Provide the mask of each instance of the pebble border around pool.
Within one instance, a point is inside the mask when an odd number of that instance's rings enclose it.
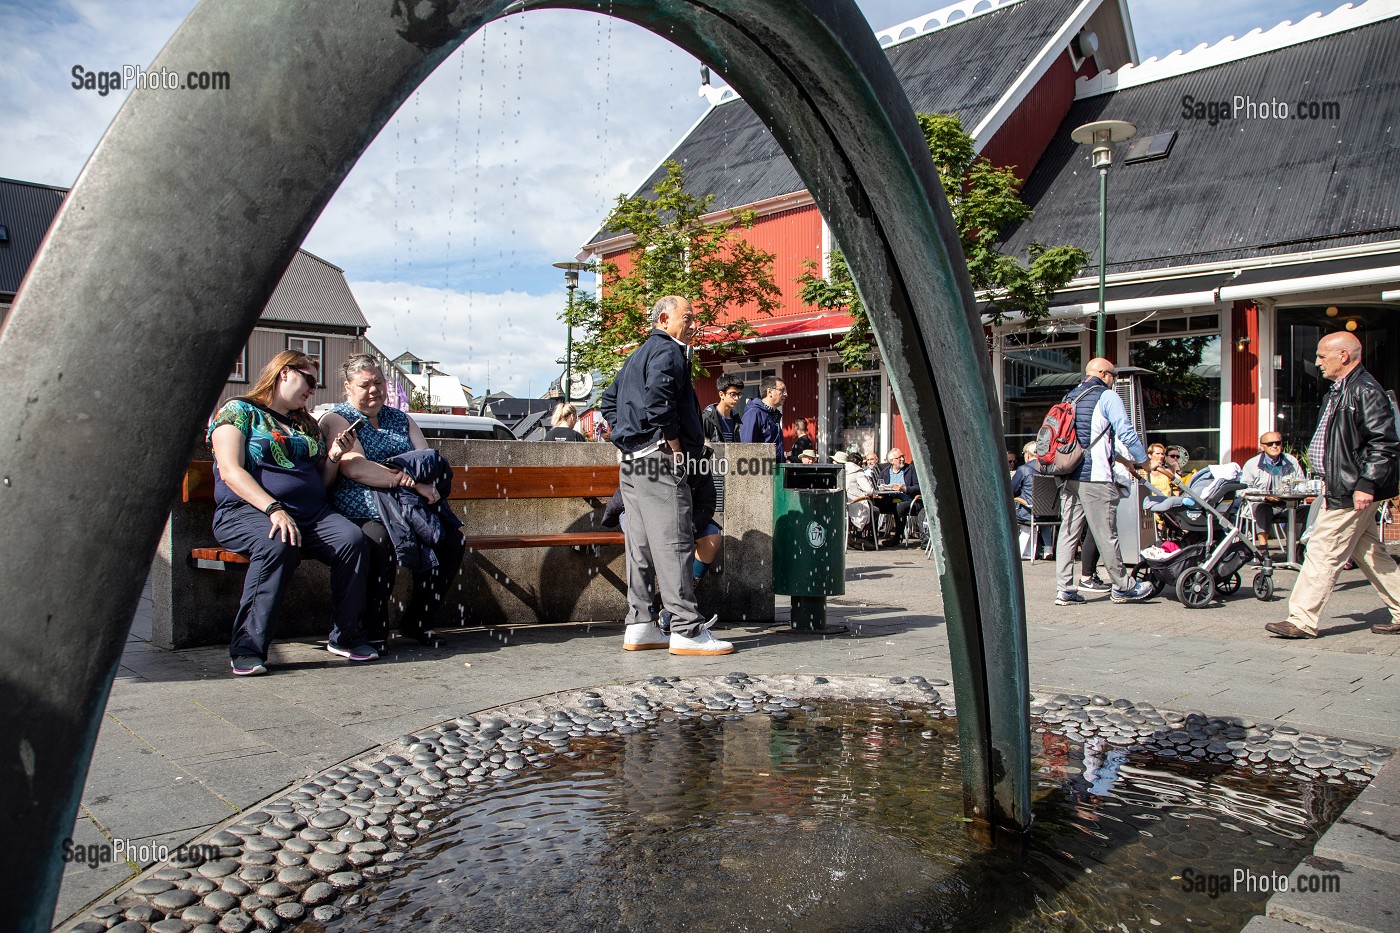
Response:
[[[468,797],[476,785],[506,781],[529,768],[546,768],[555,754],[568,754],[569,740],[591,734],[634,734],[659,721],[733,719],[761,713],[784,720],[807,699],[862,699],[929,706],[937,718],[956,716],[954,705],[939,693],[948,681],[923,677],[759,676],[737,672],[721,677],[653,677],[645,681],[548,695],[461,717],[415,733],[300,784],[196,841],[191,860],[154,866],[121,888],[112,901],[81,913],[65,930],[69,933],[241,933],[289,929],[308,916],[327,923],[361,901],[357,889],[370,879],[388,874],[422,832],[434,826],[435,814]],[[1179,713],[1106,696],[1060,695],[1032,697],[1031,713],[1073,741],[1140,747],[1186,761],[1206,761],[1357,784],[1366,783],[1393,754],[1389,748],[1301,734],[1291,727],[1195,712]]]

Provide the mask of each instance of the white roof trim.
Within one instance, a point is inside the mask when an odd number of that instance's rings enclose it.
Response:
[[[876,32],[875,36],[882,47],[887,48],[964,22],[968,19],[1017,3],[1022,0],[961,0],[958,2]]]
[[[1101,0],[1083,0],[1070,18],[1064,23],[1031,60],[1029,64],[1010,84],[1009,88],[971,132],[978,153],[1036,85],[1039,79],[1047,72],[1058,57],[1067,47],[1071,39],[1079,32],[1100,6]]]
[[[1267,31],[1256,29],[1239,38],[1230,35],[1213,45],[1202,44],[1187,52],[1175,51],[1160,59],[1154,57],[1137,65],[1127,65],[1115,71],[1105,71],[1091,78],[1079,78],[1076,83],[1076,100],[1178,76],[1310,41],[1375,23],[1400,15],[1400,0],[1370,0],[1360,6],[1345,3],[1330,14],[1314,13],[1295,23],[1286,20]]]

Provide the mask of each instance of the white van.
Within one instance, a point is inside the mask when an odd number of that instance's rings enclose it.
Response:
[[[494,418],[447,414],[435,414],[414,412],[409,415],[420,428],[426,439],[516,440],[514,434],[501,422]],[[334,406],[329,403],[316,406],[312,413],[318,419]]]
[[[501,422],[494,418],[451,414],[412,413],[410,415],[427,439],[515,440],[513,433]]]

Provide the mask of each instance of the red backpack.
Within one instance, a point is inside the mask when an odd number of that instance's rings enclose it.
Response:
[[[1090,385],[1077,394],[1066,398],[1052,407],[1046,415],[1036,436],[1035,449],[1039,471],[1044,475],[1067,476],[1078,472],[1084,458],[1084,449],[1078,442],[1075,427],[1077,401],[1096,388],[1105,391],[1102,387]]]

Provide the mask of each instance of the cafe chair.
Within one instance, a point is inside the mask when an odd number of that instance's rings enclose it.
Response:
[[[1047,527],[1051,529],[1051,550],[1055,547],[1058,532],[1061,520],[1059,487],[1054,477],[1037,475],[1032,478],[1032,487],[1030,536],[1035,551],[1031,559],[1033,563],[1040,558],[1040,530]]]

